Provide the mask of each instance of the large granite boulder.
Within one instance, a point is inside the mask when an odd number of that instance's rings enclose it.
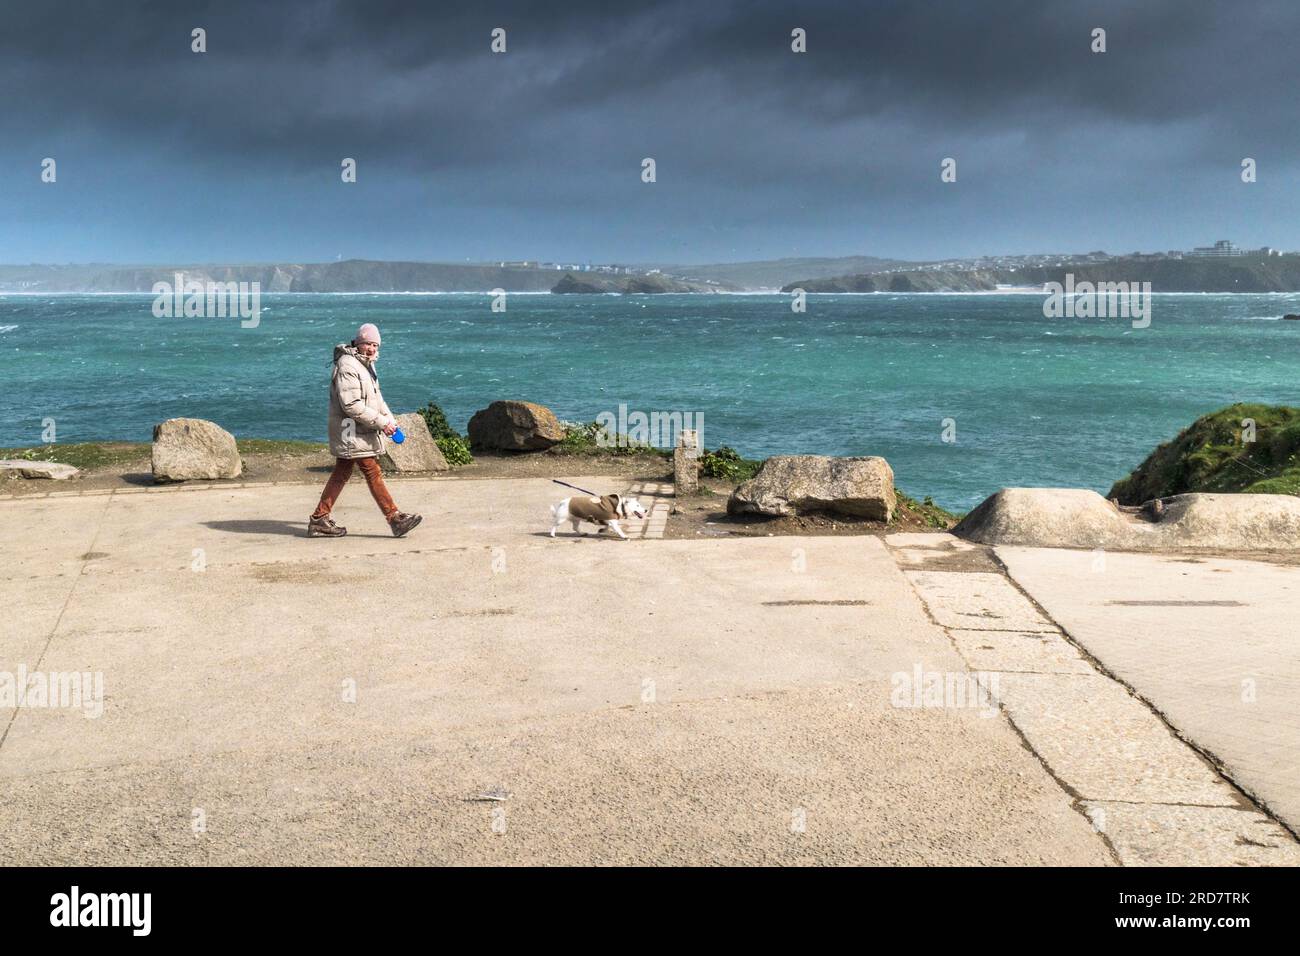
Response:
[[[531,402],[513,401],[494,401],[488,408],[475,412],[468,424],[468,435],[472,448],[486,450],[529,451],[544,450],[563,440],[564,431],[556,416],[546,407]]]
[[[409,413],[395,416],[397,424],[404,434],[405,440],[400,445],[389,438],[385,441],[386,451],[381,457],[381,464],[387,470],[398,472],[429,472],[449,470],[449,466],[431,434],[423,417],[417,413]]]
[[[728,500],[728,514],[756,513],[777,516],[817,511],[826,511],[884,521],[891,520],[896,504],[892,469],[884,458],[876,457],[838,457],[798,455],[772,457],[766,460],[757,475],[736,488]]]
[[[242,463],[233,435],[212,422],[200,419],[174,418],[154,426],[152,452],[152,471],[156,481],[180,481],[184,480],[234,478],[242,474]]]
[[[63,480],[74,477],[79,473],[79,469],[67,464],[47,461],[31,461],[19,459],[11,460],[0,460],[0,475],[15,476],[27,479],[46,479]]]
[[[1228,551],[1247,550],[1292,550],[1300,548],[1300,498],[1288,495],[1191,493],[1153,500],[1140,508],[1121,509],[1093,491],[1082,489],[1038,488],[1010,488],[999,491],[976,508],[952,530],[954,535],[983,544],[1057,548],[1142,551],[1187,549]]]

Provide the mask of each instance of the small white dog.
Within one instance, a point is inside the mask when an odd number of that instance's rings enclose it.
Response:
[[[644,518],[647,512],[636,498],[625,499],[619,494],[596,497],[573,496],[565,499],[552,507],[553,526],[550,532],[550,537],[555,537],[557,528],[566,521],[570,522],[574,533],[579,533],[580,524],[583,520],[612,529],[621,539],[628,540],[618,523],[619,519]]]

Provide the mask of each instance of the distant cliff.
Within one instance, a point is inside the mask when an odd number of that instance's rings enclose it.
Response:
[[[1027,285],[1032,283],[1013,272],[991,271],[915,271],[911,272],[877,273],[808,280],[787,285],[780,291],[791,292],[797,288],[810,292],[836,293],[903,292],[969,292],[994,290],[1001,284],[1014,284]]]
[[[487,292],[499,288],[509,292],[546,292],[556,283],[557,271],[532,268],[435,263],[347,260],[315,264],[127,266],[90,265],[66,266],[0,266],[0,290],[38,292],[150,292],[156,282],[174,283],[176,272],[183,272],[187,281],[260,282],[262,292]]]
[[[611,275],[594,273],[566,274],[550,289],[555,294],[609,293],[636,294],[689,293],[714,293],[727,290],[732,287],[672,279],[659,275]]]
[[[324,263],[165,265],[0,265],[0,292],[99,292],[150,293],[157,282],[174,283],[178,271],[190,281],[259,282],[263,293],[464,292],[525,292],[649,294],[726,292],[749,287],[743,262],[727,275],[590,272],[480,264],[348,260]],[[889,260],[775,260],[785,268],[791,263],[806,263],[813,272],[804,279],[785,283],[783,293],[799,287],[809,292],[975,292],[996,290],[999,286],[1042,287],[1045,282],[1064,282],[1067,273],[1073,273],[1076,282],[1150,282],[1153,292],[1300,292],[1300,255],[1181,259],[1119,258],[1107,261],[1048,268],[878,271],[870,263]],[[829,277],[817,272],[835,261],[872,270]],[[762,275],[771,275],[774,263],[760,263]]]
[[[263,293],[465,292],[489,292],[498,288],[508,292],[615,292],[633,294],[734,291],[731,283],[672,279],[659,274],[616,274],[600,272],[563,273],[554,269],[482,265],[388,261],[348,260],[338,262],[305,264],[133,266],[89,265],[59,266],[0,266],[0,291],[25,292],[150,293],[157,282],[175,283],[175,273],[183,273],[186,282],[259,282]]]
[[[991,291],[1002,285],[1040,288],[1047,282],[1064,283],[1066,274],[1073,274],[1075,282],[1150,282],[1152,292],[1256,293],[1300,291],[1300,255],[1270,256],[1249,256],[1226,258],[1158,259],[1117,258],[1109,261],[1048,268],[1023,268],[1014,270],[918,271],[860,274],[792,282],[781,288],[784,293],[800,288],[808,292],[958,292]]]
[[[886,269],[907,269],[918,264],[900,260],[866,256],[834,257],[810,257],[697,265],[683,265],[656,262],[645,266],[646,269],[659,267],[663,273],[689,281],[713,280],[746,290],[775,290],[795,279],[815,279],[880,272]]]

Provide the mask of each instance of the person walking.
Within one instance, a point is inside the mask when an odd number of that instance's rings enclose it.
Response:
[[[377,459],[385,448],[385,437],[396,432],[396,421],[382,396],[375,368],[381,344],[380,332],[373,323],[361,324],[353,342],[335,346],[330,392],[328,432],[330,453],[336,458],[336,464],[308,524],[308,536],[340,537],[347,533],[347,529],[336,524],[331,517],[332,509],[355,467],[360,468],[372,495],[396,537],[403,537],[423,520],[421,515],[400,513],[386,486]]]

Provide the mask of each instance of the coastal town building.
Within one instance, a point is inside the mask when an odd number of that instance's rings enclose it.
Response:
[[[1212,247],[1196,247],[1186,254],[1189,257],[1225,257],[1247,255],[1247,251],[1239,248],[1231,240],[1217,240]]]

